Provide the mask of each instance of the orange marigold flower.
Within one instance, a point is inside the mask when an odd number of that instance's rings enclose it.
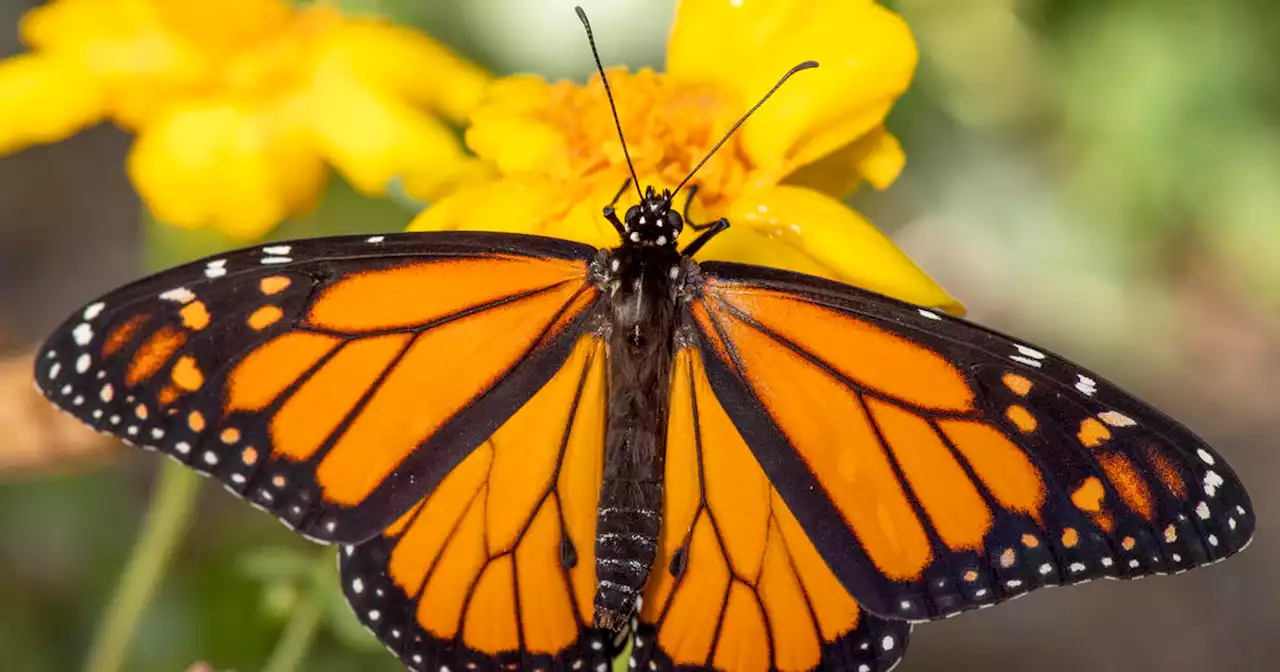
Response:
[[[781,74],[804,60],[817,60],[822,66],[795,77],[748,122],[691,181],[698,189],[690,215],[698,223],[726,216],[734,226],[706,246],[698,256],[781,267],[831,278],[958,314],[964,309],[867,221],[840,200],[863,181],[883,190],[895,180],[906,162],[902,147],[884,127],[885,115],[910,82],[917,60],[916,46],[906,24],[894,13],[870,1],[826,0],[792,3],[728,0],[682,0],[668,42],[666,72],[610,70],[608,74],[639,180],[658,189],[674,187]],[[618,236],[600,213],[629,175],[599,77],[583,85],[523,75],[497,80],[471,115],[466,137],[469,148],[496,167],[497,177],[465,187],[429,208],[409,227],[414,230],[451,229],[505,230],[563,237],[612,248]],[[637,201],[633,191],[623,194],[620,211]]]
[[[486,74],[420,33],[373,18],[347,16],[325,2],[295,4],[282,0],[53,0],[25,14],[19,29],[32,51],[0,62],[0,154],[33,144],[56,141],[86,126],[109,120],[139,135],[128,160],[128,171],[140,195],[161,221],[187,228],[215,225],[233,238],[256,239],[277,222],[314,204],[331,164],[362,192],[378,194],[396,177],[435,198],[478,170],[446,122],[463,122],[490,80]]]

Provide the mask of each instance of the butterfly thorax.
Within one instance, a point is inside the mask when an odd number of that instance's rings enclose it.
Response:
[[[677,312],[677,289],[684,261],[673,245],[655,243],[656,235],[636,241],[628,240],[607,255],[606,287],[609,330],[608,418],[606,428],[604,472],[597,522],[595,620],[597,626],[617,631],[627,623],[653,564],[659,530],[673,336]],[[668,233],[673,233],[668,222],[662,222]]]

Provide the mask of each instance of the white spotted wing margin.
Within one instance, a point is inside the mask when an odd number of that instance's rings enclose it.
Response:
[[[865,613],[856,628],[833,641],[821,643],[821,660],[816,667],[796,672],[891,672],[900,664],[906,652],[913,627],[910,623],[885,619]],[[641,625],[636,631],[628,663],[629,669],[648,670],[652,672],[717,672],[719,667],[675,663],[659,644],[659,635],[652,626]],[[770,669],[768,661],[741,661],[728,672]]]
[[[508,670],[579,670],[594,672],[608,672],[620,650],[617,636],[602,631],[586,629],[575,643],[554,655],[545,653],[513,652],[496,657],[468,648],[459,636],[442,638],[421,627],[417,619],[417,604],[386,573],[394,543],[381,535],[362,544],[340,547],[339,564],[343,593],[360,623],[409,669],[418,672],[436,672],[448,670],[503,672]]]

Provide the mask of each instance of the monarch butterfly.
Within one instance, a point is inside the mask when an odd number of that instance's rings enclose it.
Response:
[[[946,315],[838,283],[780,270],[691,258],[727,221],[695,226],[672,209],[673,192],[644,191],[622,219],[605,209],[622,242],[610,251],[562,240],[510,234],[443,232],[300,240],[240,250],[174,268],[113,291],[74,314],[43,346],[34,375],[47,398],[94,428],[161,452],[209,476],[313,540],[338,543],[344,593],[361,621],[413,670],[606,670],[623,642],[632,643],[632,665],[644,669],[885,671],[901,660],[912,624],[998,603],[1040,587],[1181,571],[1220,560],[1246,547],[1255,524],[1248,495],[1223,459],[1185,428],[1088,371],[1020,341]],[[685,226],[702,232],[681,251],[675,244]]]

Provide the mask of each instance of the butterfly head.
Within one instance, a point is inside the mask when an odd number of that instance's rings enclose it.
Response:
[[[646,188],[643,198],[640,203],[629,208],[624,219],[624,235],[626,242],[643,246],[674,246],[684,224],[682,217],[671,208],[671,193],[666,189],[659,195],[651,186]]]

